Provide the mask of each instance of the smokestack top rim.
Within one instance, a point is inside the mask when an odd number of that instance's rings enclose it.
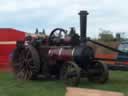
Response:
[[[81,10],[79,14],[80,15],[88,15],[89,14],[88,11],[85,10]]]

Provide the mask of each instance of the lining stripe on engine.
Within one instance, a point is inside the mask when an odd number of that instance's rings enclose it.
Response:
[[[72,52],[72,56],[74,56],[75,48],[73,48]]]
[[[63,48],[60,48],[59,52],[59,56],[61,56],[61,55]]]

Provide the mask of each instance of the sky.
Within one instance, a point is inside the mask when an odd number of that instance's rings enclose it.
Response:
[[[78,33],[80,26],[79,21],[79,17],[78,13],[82,10],[86,10],[89,12],[88,19],[88,27],[87,32],[89,37],[93,37],[96,38],[101,30],[103,29],[112,31],[113,33],[120,32],[128,32],[128,10],[127,12],[128,6],[128,0],[0,0],[0,27],[3,28],[14,28],[25,31],[26,32],[34,33],[36,28],[38,28],[41,32],[43,28],[45,29],[47,33],[50,33],[54,28],[58,27],[66,29],[68,29],[71,27],[75,27]]]

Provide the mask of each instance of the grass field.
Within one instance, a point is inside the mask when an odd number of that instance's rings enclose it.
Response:
[[[16,81],[11,73],[1,72],[0,73],[0,96],[64,96],[66,91],[66,90],[65,86],[64,86],[62,81]],[[119,72],[110,72],[110,81],[109,79],[108,83],[101,85],[102,84],[97,84],[91,83],[87,81],[81,81],[81,82],[78,87],[85,88],[91,88],[96,89],[107,90],[121,92],[125,93],[126,96],[128,96],[128,72],[121,72],[117,71]]]

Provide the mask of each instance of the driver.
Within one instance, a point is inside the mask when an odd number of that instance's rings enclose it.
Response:
[[[71,38],[71,44],[74,45],[72,46],[79,45],[80,41],[79,37],[80,38],[79,36],[76,32],[74,27],[71,27],[71,29],[69,35]]]

